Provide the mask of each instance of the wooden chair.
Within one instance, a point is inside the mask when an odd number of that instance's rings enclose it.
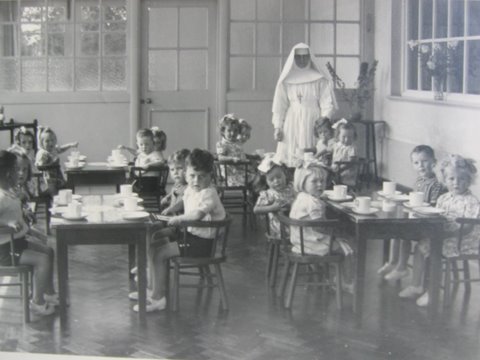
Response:
[[[361,189],[363,185],[370,186],[370,180],[366,177],[367,175],[368,164],[367,160],[362,158],[357,159],[352,161],[337,161],[333,163],[337,165],[344,170],[349,169],[353,169],[355,176],[355,186],[353,186],[353,190],[357,191]],[[333,182],[336,184],[342,184],[341,178],[340,176],[340,172],[335,172],[333,178]]]
[[[212,251],[209,257],[191,257],[188,253],[188,247],[184,247],[185,250],[184,255],[170,259],[170,264],[173,269],[172,296],[172,310],[177,312],[179,305],[179,291],[180,287],[195,288],[219,288],[221,304],[223,310],[228,310],[228,300],[221,268],[221,264],[226,261],[226,249],[230,224],[232,220],[228,214],[224,220],[216,221],[190,221],[182,223],[183,234],[183,238],[179,240],[179,246],[185,245],[185,241],[188,227],[215,228],[215,236],[213,243]],[[180,275],[200,276],[200,282],[197,284],[180,284]],[[210,270],[210,266],[214,267],[215,271],[213,274]],[[198,272],[188,271],[196,268]]]
[[[135,190],[144,201],[144,206],[148,209],[156,211],[160,211],[160,200],[166,193],[166,186],[169,174],[169,169],[167,165],[159,165],[161,166],[152,167],[147,170],[141,167],[132,166],[130,169],[130,177]],[[155,172],[159,174],[156,177],[144,176],[148,172]]]
[[[250,160],[240,160],[236,161],[232,160],[215,160],[215,182],[221,199],[223,204],[226,209],[236,209],[240,208],[242,210],[243,222],[245,225],[249,217],[252,228],[256,227],[256,220],[253,211],[254,203],[251,197],[249,186],[249,171],[252,167]],[[235,169],[237,173],[241,174],[242,182],[239,184],[233,183],[230,175],[231,169]]]
[[[284,247],[283,251],[285,259],[285,263],[280,291],[280,295],[283,299],[289,276],[290,280],[284,303],[285,308],[290,309],[292,304],[300,266],[306,267],[308,271],[312,269],[315,271],[299,274],[312,276],[319,275],[316,281],[310,281],[305,284],[319,286],[334,286],[336,293],[336,301],[338,310],[342,308],[342,278],[341,265],[345,256],[332,253],[332,248],[335,238],[335,229],[338,225],[339,221],[335,219],[321,220],[300,220],[292,219],[285,215],[279,213],[277,216],[281,225],[281,235]],[[317,255],[306,254],[304,247],[304,232],[305,228],[317,228],[322,227],[322,232],[330,236],[329,254],[323,256]],[[300,240],[300,253],[293,252],[290,243],[290,236],[286,229],[292,226],[298,227]],[[328,277],[330,265],[334,268],[335,276],[335,283]],[[291,275],[289,275],[291,266],[293,267]],[[317,271],[323,268],[321,272]]]
[[[0,266],[0,277],[18,277],[18,282],[0,283],[0,286],[20,286],[20,296],[9,296],[7,298],[21,298],[23,306],[23,318],[25,323],[30,322],[29,295],[29,279],[32,272],[32,267],[25,265],[18,265],[16,257],[14,255],[14,231],[12,228],[4,226],[0,226],[0,235],[8,235],[10,238],[10,243],[12,266]],[[7,296],[3,296],[5,299]]]
[[[42,207],[44,212],[43,216],[45,217],[45,229],[47,234],[50,234],[50,228],[51,214],[49,210],[51,207],[53,200],[52,196],[46,192],[41,193],[40,191],[43,178],[43,173],[36,173],[31,175],[35,180],[37,184],[38,194],[30,199],[30,201],[35,203],[35,214],[37,218],[40,213],[40,206]]]
[[[450,305],[452,296],[458,289],[459,284],[463,283],[465,287],[465,293],[468,297],[471,292],[471,282],[480,282],[480,277],[476,278],[471,277],[469,260],[473,260],[477,261],[480,269],[480,243],[479,245],[478,253],[470,255],[464,254],[460,254],[459,256],[446,258],[443,259],[445,265],[444,282],[444,306],[446,307]],[[480,225],[480,219],[476,218],[457,218],[456,222],[460,224],[458,235],[458,249],[461,249],[462,240],[464,235],[464,230],[465,226],[471,226],[475,227]],[[453,292],[451,288],[453,284]]]
[[[265,235],[267,242],[267,253],[266,276],[266,281],[269,287],[274,288],[276,285],[277,276],[281,253],[282,240],[280,236],[276,236],[272,234],[270,224],[270,219],[267,213],[265,216],[266,231]]]

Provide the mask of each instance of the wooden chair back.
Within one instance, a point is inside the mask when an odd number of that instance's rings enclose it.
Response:
[[[240,190],[247,189],[249,170],[251,164],[249,160],[240,160],[236,161],[232,160],[215,160],[215,172],[214,176],[217,187],[221,190]],[[229,177],[229,168],[235,168],[236,172],[241,174],[242,180],[243,178],[242,184],[231,185],[231,177]]]

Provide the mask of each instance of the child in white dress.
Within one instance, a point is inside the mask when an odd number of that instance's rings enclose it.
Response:
[[[150,129],[151,130],[153,134],[154,146],[155,150],[161,153],[163,158],[163,153],[166,149],[167,139],[167,137],[164,131],[160,130],[161,129],[155,126]]]
[[[182,149],[171,154],[168,159],[169,173],[174,183],[169,193],[164,197],[162,199],[160,204],[163,209],[164,207],[163,214],[167,214],[170,212],[170,208],[175,206],[179,202],[183,199],[183,195],[185,190],[187,186],[185,175],[186,165],[185,161],[190,152],[188,149]]]
[[[336,140],[332,147],[332,170],[338,174],[341,184],[352,186],[356,186],[357,170],[358,170],[355,166],[335,164],[336,162],[347,161],[355,161],[357,157],[357,151],[355,143],[356,137],[357,137],[356,130],[353,124],[343,119],[342,119],[333,125],[336,130]]]
[[[473,163],[473,160],[466,159],[458,155],[451,155],[442,161],[441,166],[441,171],[444,182],[449,192],[438,197],[436,208],[445,210],[445,216],[448,220],[444,226],[443,233],[443,247],[442,252],[444,257],[453,257],[462,254],[478,254],[480,235],[478,228],[469,227],[465,227],[460,249],[458,242],[458,232],[460,225],[454,220],[459,217],[476,218],[480,217],[480,202],[471,192],[469,188],[475,178],[477,170]],[[429,304],[428,292],[424,293],[423,282],[424,271],[426,266],[426,257],[428,257],[430,252],[430,241],[427,239],[420,241],[415,250],[412,281],[411,285],[402,290],[398,295],[403,298],[412,298],[417,297],[422,294],[417,300],[417,305],[421,306],[425,306]]]

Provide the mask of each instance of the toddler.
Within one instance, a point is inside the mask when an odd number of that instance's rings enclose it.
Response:
[[[194,149],[188,156],[186,160],[186,180],[188,185],[184,193],[183,199],[170,209],[166,214],[173,214],[184,209],[184,214],[171,217],[168,223],[169,226],[180,226],[183,221],[212,221],[225,219],[226,213],[215,188],[212,183],[214,168],[214,158],[207,150]],[[189,257],[207,257],[211,254],[215,233],[215,229],[188,227],[185,247],[180,248],[175,241],[171,243],[170,239],[174,240],[171,230],[167,227],[167,235],[161,230],[154,235],[149,251],[149,259],[154,271],[152,280],[153,290],[147,301],[147,312],[162,310],[166,307],[165,288],[168,259],[173,256],[182,255],[187,247]],[[138,305],[134,305],[134,311],[138,311]]]
[[[78,146],[78,142],[74,142],[61,145],[57,145],[57,137],[53,129],[46,127],[39,127],[38,140],[39,149],[36,155],[35,162],[35,166],[39,167],[44,166],[51,166],[52,168],[44,172],[44,179],[48,187],[48,192],[52,195],[56,194],[60,188],[65,186],[65,180],[61,171],[59,155],[67,150]]]
[[[14,254],[15,262],[22,265],[29,265],[33,267],[33,275],[34,289],[30,307],[35,312],[40,315],[50,315],[55,311],[54,306],[59,304],[58,297],[54,292],[53,281],[53,262],[54,254],[53,249],[39,243],[30,242],[26,240],[26,236],[34,236],[25,218],[22,208],[21,202],[14,190],[18,183],[19,177],[17,158],[15,154],[2,150],[0,153],[0,225],[12,227],[15,231],[14,238]],[[11,251],[10,246],[10,235],[0,235],[0,265],[7,266],[12,265]]]
[[[480,217],[480,202],[471,192],[469,188],[473,181],[477,171],[472,160],[464,158],[458,155],[450,155],[441,162],[440,168],[443,180],[449,192],[440,196],[437,201],[436,207],[445,210],[444,216],[447,218],[443,231],[443,247],[442,252],[445,257],[453,257],[462,254],[478,254],[480,235],[479,230],[472,227],[464,227],[463,239],[459,249],[458,236],[459,224],[454,220],[459,217],[476,218]],[[403,298],[412,298],[417,297],[423,293],[417,300],[417,305],[421,306],[425,306],[429,304],[428,292],[424,293],[423,284],[423,277],[426,264],[426,257],[428,257],[430,249],[430,241],[426,239],[420,241],[415,250],[413,269],[412,284],[401,291],[398,295]]]
[[[179,202],[183,199],[183,195],[187,185],[185,177],[186,164],[185,163],[187,157],[191,152],[187,149],[182,149],[171,154],[168,159],[169,172],[174,182],[172,188],[168,194],[162,199],[160,205],[164,208],[163,213],[166,214],[170,213],[170,208],[175,206]]]
[[[353,124],[344,119],[341,119],[333,126],[336,130],[336,140],[332,146],[332,169],[338,176],[341,184],[352,186],[354,187],[356,184],[357,171],[356,166],[346,165],[339,165],[335,162],[344,161],[354,161],[357,157],[357,150],[354,143],[357,137],[356,130]]]
[[[262,177],[262,182],[265,181],[268,187],[267,190],[261,190],[253,211],[256,214],[268,214],[269,222],[269,234],[277,238],[280,238],[280,225],[278,220],[273,213],[290,207],[295,198],[295,195],[292,184],[288,183],[287,180],[286,166],[276,159],[274,154],[266,154],[265,158],[263,159],[258,168]]]
[[[244,144],[250,139],[252,127],[250,125],[247,121],[243,119],[239,119],[240,130],[239,131],[238,138],[238,142],[243,145]]]
[[[430,146],[424,145],[418,145],[411,151],[411,160],[412,166],[418,175],[413,188],[413,191],[424,193],[424,202],[428,203],[434,207],[438,198],[445,190],[444,186],[438,181],[434,171],[436,160],[434,151]],[[411,242],[408,240],[393,239],[391,243],[390,254],[390,260],[378,270],[378,274],[382,276],[387,280],[398,280],[408,276],[407,265],[408,259],[410,254]]]
[[[19,150],[25,152],[27,156],[30,161],[32,167],[32,171],[37,171],[33,167],[35,163],[35,137],[33,133],[26,128],[22,126],[15,132],[14,139],[15,143],[7,150]]]
[[[151,128],[151,130],[153,134],[154,145],[155,151],[157,151],[161,153],[163,158],[163,152],[166,149],[167,137],[164,131],[161,130],[157,127],[155,126]]]

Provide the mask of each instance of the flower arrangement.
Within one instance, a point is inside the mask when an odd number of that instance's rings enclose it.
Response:
[[[373,83],[378,62],[376,59],[370,65],[367,61],[360,64],[359,74],[353,89],[347,89],[345,83],[337,74],[330,62],[327,62],[326,66],[331,76],[336,88],[338,89],[344,101],[348,104],[350,111],[350,120],[359,120],[368,102],[373,96],[374,89],[373,87]]]

